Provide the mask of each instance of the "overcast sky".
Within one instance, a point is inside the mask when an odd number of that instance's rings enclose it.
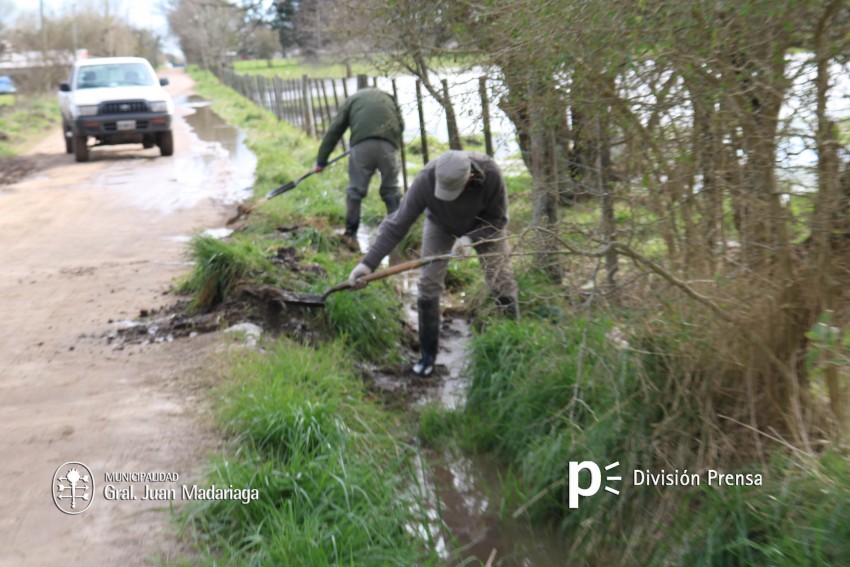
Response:
[[[44,0],[45,17],[58,16],[72,13],[75,7],[80,10],[84,6],[92,6],[101,11],[105,11],[106,2],[108,1],[110,12],[127,20],[135,27],[152,29],[164,39],[164,47],[168,52],[178,51],[176,40],[168,34],[168,27],[162,6],[166,0]],[[8,24],[12,24],[17,16],[25,12],[39,14],[39,0],[0,0],[0,4],[11,3],[14,7],[15,13],[5,20]]]
[[[167,34],[167,22],[160,6],[163,0],[44,0],[45,16],[50,17],[72,12],[74,5],[80,8],[85,5],[104,7],[108,1],[111,12],[128,20],[134,26],[152,29],[162,36]],[[16,15],[23,12],[33,12],[37,14],[39,10],[39,0],[10,0],[16,10]]]

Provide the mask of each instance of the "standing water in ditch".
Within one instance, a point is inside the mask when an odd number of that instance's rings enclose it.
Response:
[[[464,455],[454,449],[422,449],[423,462],[419,464],[420,488],[427,492],[427,500],[437,509],[446,529],[432,532],[440,551],[456,565],[475,564],[492,559],[492,565],[512,565],[550,567],[563,564],[565,544],[542,528],[531,529],[528,525],[513,519],[511,509],[503,509],[503,471],[497,463],[481,457]],[[471,333],[467,320],[458,315],[445,315],[441,327],[438,363],[446,367],[445,373],[433,387],[425,390],[417,404],[435,404],[448,409],[460,409],[465,402],[468,380],[465,370]],[[416,325],[418,314],[408,311],[412,324]],[[407,306],[415,302],[415,290],[413,295],[407,294]]]
[[[479,565],[492,559],[491,565],[551,567],[562,565],[569,544],[541,527],[530,528],[526,523],[512,518],[513,509],[503,509],[503,471],[499,465],[484,458],[464,455],[452,449],[422,448],[416,466],[418,486],[413,487],[416,502],[426,502],[427,528],[423,525],[410,526],[410,530],[432,544],[443,558],[451,565]],[[373,386],[394,398],[403,397],[414,414],[428,404],[455,411],[463,407],[468,386],[468,378],[465,374],[471,330],[465,318],[457,314],[457,301],[446,294],[443,298],[444,315],[442,319],[438,360],[438,375],[426,380],[417,379],[411,375],[401,376],[375,373]],[[406,321],[415,329],[418,324],[418,315],[415,310],[418,273],[414,271],[399,275]],[[358,234],[362,249],[367,247],[373,233]]]

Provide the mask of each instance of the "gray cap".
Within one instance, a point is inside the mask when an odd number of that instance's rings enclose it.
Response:
[[[461,193],[468,182],[471,171],[471,163],[467,152],[456,150],[449,150],[437,158],[435,165],[435,175],[436,179],[435,192],[435,198],[446,201],[454,201]]]

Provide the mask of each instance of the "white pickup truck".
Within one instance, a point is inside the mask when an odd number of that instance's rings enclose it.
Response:
[[[146,59],[131,57],[81,59],[73,64],[69,82],[60,84],[59,94],[66,148],[67,153],[74,153],[78,163],[89,160],[88,138],[94,138],[98,145],[141,143],[145,149],[158,145],[162,156],[169,156],[173,154],[172,120],[174,107],[171,97],[162,87],[168,84],[168,79],[159,79]]]

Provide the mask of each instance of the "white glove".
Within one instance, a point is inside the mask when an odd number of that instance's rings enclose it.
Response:
[[[452,249],[452,255],[458,258],[469,258],[473,249],[473,243],[470,237],[466,236],[462,236],[456,240]]]
[[[364,287],[368,282],[360,282],[359,280],[363,277],[372,273],[373,270],[364,264],[360,263],[351,271],[349,278],[349,282],[352,288],[357,289]]]

